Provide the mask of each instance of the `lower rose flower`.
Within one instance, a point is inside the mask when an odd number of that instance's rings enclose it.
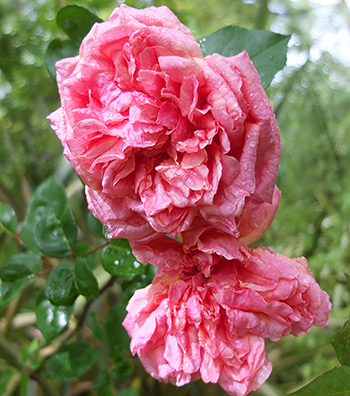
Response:
[[[201,273],[191,276],[183,274],[172,277],[165,274],[156,277],[151,285],[135,292],[127,307],[128,314],[123,323],[131,338],[131,350],[133,354],[138,354],[146,370],[155,378],[161,381],[170,381],[175,385],[180,386],[200,378],[205,382],[219,383],[225,391],[233,395],[243,396],[256,389],[266,380],[270,373],[272,368],[264,349],[264,338],[248,334],[240,336],[231,331],[230,320],[224,308],[216,301],[213,293],[206,285],[206,279]]]
[[[198,240],[197,249],[186,253],[182,244],[165,236],[145,244],[133,244],[134,255],[142,262],[149,262],[159,267],[158,274],[151,285],[142,290],[138,290],[129,302],[127,315],[124,324],[132,339],[131,350],[139,355],[147,371],[154,377],[163,381],[169,380],[178,386],[201,377],[205,382],[217,382],[230,394],[241,396],[257,388],[269,375],[271,366],[264,352],[263,337],[275,341],[290,333],[298,337],[309,331],[312,325],[323,327],[327,325],[331,306],[328,295],[321,289],[313,277],[304,258],[290,259],[265,248],[250,249],[234,238],[216,231],[202,233]]]

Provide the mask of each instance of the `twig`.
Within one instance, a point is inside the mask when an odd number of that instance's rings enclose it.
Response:
[[[102,249],[110,244],[110,243],[108,240],[106,243],[95,248],[81,256],[82,257],[84,258],[96,252],[97,251]]]

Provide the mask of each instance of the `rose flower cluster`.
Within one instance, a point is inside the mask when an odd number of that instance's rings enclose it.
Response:
[[[276,340],[289,333],[299,336],[309,331],[312,325],[323,327],[327,324],[330,307],[329,297],[317,284],[304,258],[290,259],[264,248],[250,249],[247,245],[263,234],[271,224],[279,203],[280,193],[275,184],[280,156],[280,137],[274,114],[254,66],[245,52],[228,58],[215,54],[203,58],[200,48],[189,30],[165,7],[137,10],[121,4],[112,14],[107,22],[95,24],[83,41],[78,56],[57,62],[57,79],[62,106],[48,117],[64,148],[64,153],[85,184],[89,208],[100,221],[106,225],[112,238],[128,238],[138,261],[158,265],[158,273],[150,286],[136,292],[129,302],[124,325],[131,338],[131,351],[139,356],[147,371],[156,379],[182,385],[200,378],[206,382],[219,383],[230,395],[243,396],[258,388],[269,376],[271,368],[264,346],[264,338]]]

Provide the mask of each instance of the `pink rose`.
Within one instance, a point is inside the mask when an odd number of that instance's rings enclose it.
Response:
[[[86,185],[86,192],[90,210],[108,227],[112,237],[123,237],[132,240],[148,240],[157,233],[169,233],[174,236],[198,226],[202,228],[213,227],[250,242],[262,234],[270,225],[279,201],[279,193],[275,186],[280,153],[280,138],[274,114],[256,71],[246,53],[227,58],[214,54],[203,59],[200,48],[187,28],[165,7],[138,10],[122,5],[112,13],[107,22],[95,24],[81,45],[79,56],[62,60],[57,63],[57,77],[62,107],[48,117],[64,147],[64,153]]]
[[[208,232],[201,235],[198,244],[198,249],[186,254],[183,249],[183,245],[167,237],[163,237],[145,244],[133,244],[133,251],[138,260],[144,263],[149,262],[158,266],[160,274],[164,273],[170,276],[181,274],[194,278],[199,271],[205,278],[205,289],[210,291],[211,298],[220,305],[228,320],[230,331],[239,336],[243,336],[248,333],[275,341],[290,333],[298,337],[308,332],[313,324],[322,328],[327,325],[329,312],[331,308],[329,297],[319,286],[312,275],[305,258],[290,259],[265,248],[250,249],[231,236],[214,231]]]
[[[206,279],[201,273],[191,276],[180,274],[174,277],[170,277],[166,274],[156,277],[151,285],[142,290],[137,290],[127,306],[128,314],[123,323],[131,338],[131,350],[133,354],[138,354],[147,371],[156,379],[166,382],[170,380],[173,384],[180,386],[200,378],[205,382],[219,383],[230,395],[243,396],[256,389],[266,380],[270,373],[272,368],[264,349],[264,338],[247,334],[242,337],[231,331],[229,319],[220,305],[215,300],[214,296],[205,283]]]

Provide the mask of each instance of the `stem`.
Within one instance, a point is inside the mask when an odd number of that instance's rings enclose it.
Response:
[[[97,251],[102,249],[110,244],[110,243],[108,240],[106,243],[95,248],[81,256],[82,257],[84,258],[96,252]]]

